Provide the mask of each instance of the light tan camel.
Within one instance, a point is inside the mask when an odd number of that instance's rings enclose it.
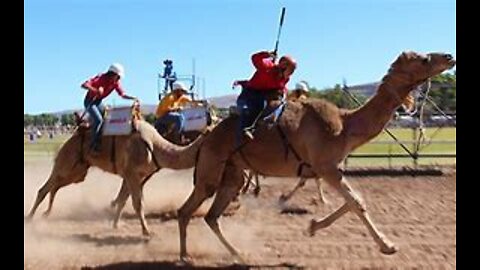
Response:
[[[187,226],[194,211],[209,197],[215,195],[214,201],[204,219],[222,243],[236,259],[241,260],[238,252],[223,236],[218,223],[219,217],[244,184],[243,169],[250,169],[266,176],[287,177],[299,176],[309,178],[320,177],[335,188],[344,198],[346,202],[339,208],[321,220],[312,220],[309,227],[309,233],[313,236],[316,230],[327,227],[347,212],[352,211],[360,218],[384,254],[394,254],[398,249],[375,227],[368,214],[365,204],[358,194],[354,192],[340,170],[339,165],[350,152],[369,141],[379,134],[392,117],[396,108],[400,106],[414,88],[429,78],[454,66],[455,62],[451,55],[442,53],[420,54],[413,52],[404,52],[393,63],[374,96],[364,105],[354,110],[340,109],[324,100],[314,99],[298,102],[288,102],[278,124],[291,146],[287,149],[279,129],[265,125],[259,126],[252,141],[245,140],[247,144],[237,149],[235,141],[235,133],[238,117],[230,117],[218,125],[205,139],[199,151],[194,178],[195,186],[190,196],[178,211],[178,217],[180,237],[180,259],[187,262],[191,259],[187,252]],[[300,160],[291,153],[294,149]]]
[[[56,157],[52,171],[47,181],[39,190],[33,206],[26,219],[29,220],[33,218],[37,208],[49,192],[50,194],[49,206],[43,216],[48,216],[52,209],[53,202],[56,194],[59,189],[70,184],[83,182],[90,166],[94,166],[111,173],[119,175],[123,178],[122,186],[116,199],[112,202],[112,206],[116,206],[116,211],[113,226],[117,226],[121,213],[130,194],[132,195],[132,204],[140,220],[143,235],[151,235],[145,220],[143,209],[143,187],[147,180],[157,171],[162,168],[181,169],[192,168],[200,145],[205,137],[201,136],[191,144],[187,146],[178,146],[169,142],[159,135],[153,126],[143,120],[136,120],[134,124],[136,131],[127,136],[102,136],[102,148],[100,153],[92,153],[90,149],[91,131],[80,128],[63,144]]]

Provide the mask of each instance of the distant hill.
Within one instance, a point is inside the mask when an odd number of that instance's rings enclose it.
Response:
[[[232,95],[227,95],[215,97],[207,98],[208,102],[213,105],[214,105],[218,108],[229,108],[230,106],[235,104],[237,96],[237,94],[230,94]],[[151,114],[155,113],[156,108],[158,104],[142,104],[141,106],[141,110],[143,114]],[[75,109],[72,109],[64,110],[56,112],[51,112],[47,114],[52,114],[59,118],[63,115],[68,114],[72,114],[76,111],[79,112],[83,112],[84,108],[79,108]]]
[[[367,97],[369,97],[376,93],[376,91],[381,82],[375,82],[371,83],[361,84],[358,85],[348,86],[348,91],[352,93],[353,94],[359,95],[363,95]]]
[[[238,96],[238,94],[233,94],[229,95],[226,95],[217,97],[207,98],[207,99],[209,103],[214,105],[218,108],[228,108],[231,106],[236,104],[236,100]]]

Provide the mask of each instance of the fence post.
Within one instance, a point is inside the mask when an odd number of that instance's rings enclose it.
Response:
[[[388,153],[389,157],[388,158],[388,162],[389,170],[393,169],[392,168],[391,160],[392,158],[392,144],[389,143],[388,146]]]
[[[418,155],[417,138],[417,132],[418,126],[414,126],[416,127],[413,127],[413,152],[414,156],[413,159],[414,169],[417,170],[418,162]]]

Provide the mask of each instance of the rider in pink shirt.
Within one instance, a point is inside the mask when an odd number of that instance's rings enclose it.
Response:
[[[92,128],[93,134],[93,138],[91,147],[95,151],[99,151],[100,144],[99,142],[100,132],[103,122],[102,110],[103,111],[101,100],[107,97],[114,89],[122,98],[136,100],[136,97],[126,95],[120,84],[120,79],[124,77],[124,70],[123,66],[117,63],[113,63],[109,68],[107,72],[98,75],[89,79],[80,86],[88,91],[84,100],[84,105],[86,110],[93,119],[94,124]]]

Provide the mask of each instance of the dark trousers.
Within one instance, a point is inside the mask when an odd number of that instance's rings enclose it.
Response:
[[[240,118],[237,130],[237,141],[239,144],[244,129],[252,126],[259,115],[264,109],[267,105],[268,101],[274,99],[281,99],[281,94],[276,90],[259,91],[245,88],[238,97],[236,103]]]

